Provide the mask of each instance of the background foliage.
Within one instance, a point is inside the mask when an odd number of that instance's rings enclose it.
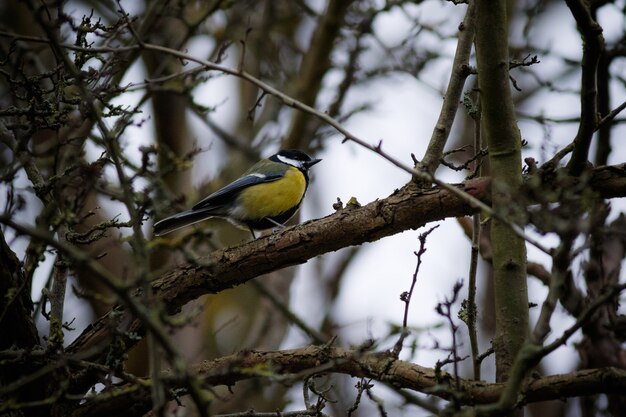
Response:
[[[8,1],[0,3],[0,414],[13,416],[184,415],[520,415],[619,415],[625,406],[626,374],[623,261],[626,251],[624,204],[626,177],[622,110],[626,107],[625,2],[597,1],[327,1]],[[185,208],[240,175],[251,163],[282,148],[299,148],[325,160],[316,166],[302,220],[317,219],[249,242],[249,234],[216,219],[158,239],[151,236],[152,222]]]

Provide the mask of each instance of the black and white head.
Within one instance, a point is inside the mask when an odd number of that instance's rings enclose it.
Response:
[[[310,167],[317,163],[321,161],[321,159],[312,159],[310,156],[303,152],[298,150],[282,150],[269,158],[270,160],[287,164],[306,172]]]

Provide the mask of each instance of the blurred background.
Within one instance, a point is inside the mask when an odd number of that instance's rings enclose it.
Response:
[[[85,41],[100,44],[112,36],[124,12],[140,37],[234,69],[240,67],[268,84],[336,118],[354,135],[372,144],[382,141],[383,150],[408,165],[423,156],[438,117],[450,75],[458,34],[467,6],[449,1],[152,1],[84,1],[67,1],[61,9],[77,23],[86,16],[108,28],[87,31]],[[188,207],[244,172],[252,163],[283,148],[299,148],[324,161],[312,169],[309,191],[295,223],[333,214],[333,203],[356,198],[361,205],[388,196],[410,180],[410,176],[376,154],[348,141],[314,117],[295,111],[241,79],[216,72],[198,71],[195,63],[147,51],[113,62],[90,55],[81,70],[98,72],[91,85],[107,86],[100,93],[111,96],[103,110],[111,114],[102,120],[115,132],[129,167],[141,167],[149,160],[148,174],[133,176],[133,188],[148,198],[143,232],[150,238],[152,222]],[[227,355],[243,349],[284,349],[308,345],[312,337],[283,314],[277,304],[287,308],[309,326],[342,346],[360,345],[371,339],[380,350],[392,348],[398,337],[405,306],[399,295],[409,289],[416,266],[419,237],[428,227],[317,257],[303,265],[282,270],[220,294],[202,297],[184,308],[186,313],[201,311],[172,336],[190,362]],[[578,130],[581,42],[574,19],[562,1],[510,1],[511,58],[525,64],[536,55],[538,63],[513,68],[519,125],[525,144],[523,155],[543,163],[572,140]],[[453,285],[461,279],[466,285],[470,262],[470,239],[457,219],[448,219],[429,235],[410,308],[409,323],[412,330],[400,358],[429,367],[448,357],[452,334],[446,320],[436,312],[437,304],[451,298]],[[213,250],[248,240],[250,235],[221,220],[210,220],[152,243],[150,264],[155,275],[181,262],[197,259]],[[300,407],[301,388],[250,382],[238,384],[236,392],[220,391],[225,401],[215,401],[214,413]],[[88,325],[111,307],[111,296],[90,297],[83,294],[108,293],[85,275],[71,274],[72,291],[67,292],[64,317],[75,330],[64,330],[67,345]],[[71,120],[64,127],[37,130],[34,145],[43,155],[68,138],[81,137],[78,155],[87,166],[101,160],[104,148],[97,126],[83,119]],[[97,186],[86,195],[81,210],[94,210],[82,227],[118,216],[120,223],[130,219],[123,204],[111,197],[120,186],[114,167],[107,164]],[[87,247],[94,255],[106,253],[99,261],[119,276],[133,276],[130,228],[119,227]],[[480,260],[478,287],[479,346],[482,352],[489,348],[494,329],[490,265]],[[458,166],[473,156],[473,121],[461,103],[446,150],[459,149],[445,159]],[[18,170],[13,185],[0,184],[0,200],[11,191],[25,200],[18,221],[34,225],[43,208],[23,170]],[[0,5],[3,30],[25,35],[43,36],[28,6],[9,0]],[[625,1],[614,1],[596,9],[608,45],[625,46]],[[619,55],[606,65],[603,97],[609,110],[626,100],[626,62]],[[543,374],[565,373],[578,369],[581,360],[576,346],[581,334],[541,362]],[[333,386],[327,412],[343,416],[354,402],[356,379],[332,375],[326,383]],[[608,153],[594,144],[595,162],[601,165],[626,161],[626,148],[621,143],[626,127],[621,122],[612,126],[613,147]],[[373,388],[392,415],[430,415],[382,385]],[[33,275],[32,297],[38,301],[49,282],[55,257],[48,253]],[[532,408],[529,415],[582,415],[576,399]],[[21,260],[30,241],[5,227],[6,240]],[[435,176],[450,183],[462,182],[471,172],[440,167]],[[548,287],[529,276],[529,301],[541,305]],[[128,366],[138,372],[147,372],[143,343],[131,354]],[[574,321],[559,305],[553,323],[553,338]],[[25,61],[31,67],[54,69],[53,53],[43,45],[37,62]],[[458,320],[459,356],[470,354],[466,327]],[[552,260],[529,245],[528,260],[550,268]],[[353,415],[373,415],[378,408],[375,401],[363,401]],[[66,43],[75,43],[77,30],[65,23],[58,32]],[[494,380],[493,356],[483,362],[483,379]],[[470,75],[465,86],[467,100],[475,100],[475,75]],[[626,207],[622,198],[611,203],[613,219]],[[36,321],[42,335],[47,333],[47,321],[39,314]],[[456,315],[467,292],[465,284],[454,306]],[[461,375],[471,377],[471,363],[461,362]],[[53,173],[57,168],[42,158],[41,169]],[[549,247],[557,242],[549,236],[539,236]],[[11,162],[7,149],[2,151],[2,164]],[[575,283],[585,288],[579,267]],[[537,318],[538,308],[532,308],[531,323]],[[109,45],[124,45],[118,38]],[[10,88],[4,82],[2,96]]]

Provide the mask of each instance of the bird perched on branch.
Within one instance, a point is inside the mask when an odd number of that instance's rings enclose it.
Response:
[[[154,235],[160,236],[191,224],[215,217],[225,218],[239,227],[247,227],[255,238],[254,229],[261,230],[276,227],[284,227],[284,223],[292,217],[300,207],[309,183],[308,169],[322,159],[313,159],[304,152],[297,150],[282,150],[266,159],[262,159],[254,165],[238,179],[206,197],[190,209],[161,220],[154,224]]]

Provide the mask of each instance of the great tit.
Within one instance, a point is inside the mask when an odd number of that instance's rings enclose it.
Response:
[[[213,217],[222,217],[241,227],[247,227],[255,238],[254,229],[260,230],[283,226],[299,209],[309,183],[308,169],[322,159],[313,159],[304,152],[297,150],[282,150],[267,159],[263,159],[255,164],[238,179],[206,197],[190,209],[161,220],[154,224],[154,235],[160,236],[188,225]]]

